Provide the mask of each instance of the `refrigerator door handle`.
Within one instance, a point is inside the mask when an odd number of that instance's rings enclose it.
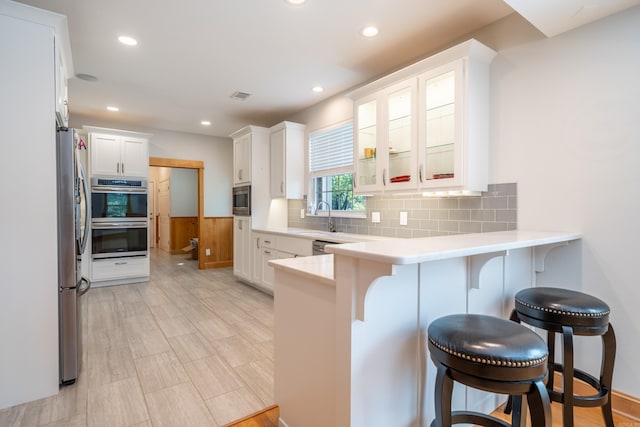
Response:
[[[80,285],[77,290],[77,296],[80,297],[86,293],[91,287],[91,282],[83,276],[80,281]],[[81,285],[85,284],[85,286]]]
[[[84,234],[82,238],[80,250],[80,254],[83,254],[85,250],[89,234],[90,228],[90,223],[89,206],[91,198],[90,197],[90,191],[85,172],[83,166],[79,163],[79,168],[80,176],[84,192],[85,198],[85,221]]]

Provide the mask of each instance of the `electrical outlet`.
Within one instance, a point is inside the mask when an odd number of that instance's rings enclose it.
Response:
[[[300,218],[303,219],[305,218],[305,210],[306,209],[302,208],[300,210]]]
[[[405,211],[401,211],[400,214],[400,225],[402,226],[406,226],[408,223],[408,213]]]
[[[206,256],[210,256],[211,255],[211,251],[210,248],[206,248],[205,250],[205,254]]]
[[[372,212],[371,217],[372,224],[373,223],[380,223],[381,221],[381,213],[379,212]]]

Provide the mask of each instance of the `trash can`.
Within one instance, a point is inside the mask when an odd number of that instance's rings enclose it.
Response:
[[[193,248],[191,252],[191,255],[192,259],[197,260],[198,258],[198,238],[191,238],[190,240],[190,244]]]

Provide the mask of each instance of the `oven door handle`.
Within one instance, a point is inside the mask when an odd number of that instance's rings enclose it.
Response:
[[[147,228],[148,226],[146,220],[145,221],[135,222],[102,222],[92,223],[92,229],[101,229],[124,228]]]
[[[103,193],[105,192],[110,193],[134,193],[147,194],[148,191],[147,188],[131,187],[127,187],[105,186],[92,186],[92,192]]]

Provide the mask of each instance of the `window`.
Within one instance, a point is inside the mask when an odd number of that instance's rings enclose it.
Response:
[[[354,196],[353,191],[353,123],[349,123],[312,133],[309,138],[309,174],[311,182],[311,205],[314,210],[322,200],[330,203],[332,214],[336,213],[365,214],[365,196]],[[322,204],[319,211],[327,210],[326,205]]]

